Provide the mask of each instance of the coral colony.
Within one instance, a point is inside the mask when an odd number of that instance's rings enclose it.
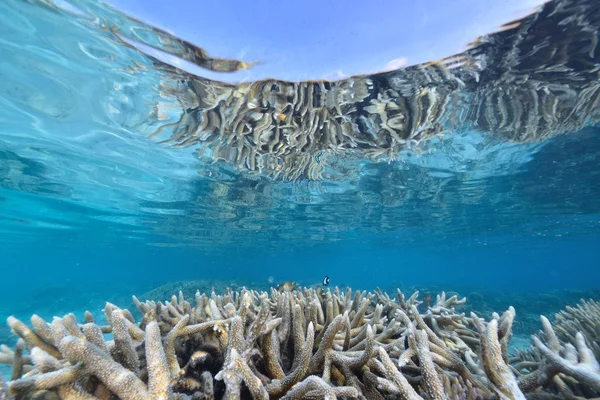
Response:
[[[511,307],[501,315],[495,314],[487,321],[472,313],[468,316],[456,311],[466,300],[441,294],[427,307],[420,302],[418,291],[407,299],[399,290],[394,298],[378,289],[372,293],[339,289],[285,288],[268,292],[226,290],[222,295],[197,293],[193,302],[186,300],[182,293],[165,302],[133,299],[141,317],[137,320],[129,310],[107,303],[104,310],[108,324],[99,326],[91,313],[86,312],[84,321],[77,321],[73,314],[48,322],[35,315],[31,318],[31,327],[11,316],[7,322],[19,338],[14,350],[2,346],[0,361],[12,365],[12,378],[1,386],[0,399],[253,399],[583,399],[600,397],[600,367],[596,358],[600,355],[600,304],[585,301],[558,314],[553,326],[546,317],[541,317],[542,332],[535,336],[529,350],[508,355],[515,310]]]

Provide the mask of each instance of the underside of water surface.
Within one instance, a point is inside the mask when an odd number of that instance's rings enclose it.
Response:
[[[600,397],[600,163],[600,4],[592,0],[549,0],[488,33],[471,37],[463,50],[427,60],[424,47],[412,63],[402,53],[375,72],[323,75],[323,65],[307,66],[301,42],[293,64],[293,47],[266,52],[264,42],[234,54],[218,50],[229,38],[178,35],[178,26],[157,28],[111,5],[96,0],[6,0],[0,4],[0,299],[1,364],[0,399],[346,399],[583,399]],[[354,59],[341,55],[352,72],[362,58],[377,58],[374,50],[363,46]],[[234,17],[231,29],[239,42],[239,26]],[[432,8],[429,23],[440,25]],[[373,38],[388,28],[373,29]]]

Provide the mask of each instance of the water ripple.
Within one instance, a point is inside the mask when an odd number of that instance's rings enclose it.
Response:
[[[294,246],[341,240],[361,233],[392,234],[394,244],[429,245],[459,236],[464,243],[494,243],[513,238],[501,234],[519,227],[533,238],[578,235],[600,231],[600,145],[598,129],[590,128],[576,134],[535,144],[502,143],[468,129],[431,144],[433,152],[406,156],[403,160],[380,164],[348,155],[332,155],[322,181],[281,182],[252,173],[242,173],[223,163],[212,163],[198,158],[195,149],[165,147],[145,139],[155,128],[178,119],[176,105],[160,91],[164,77],[151,59],[118,41],[108,32],[98,30],[98,21],[90,16],[102,14],[105,21],[129,27],[133,23],[93,2],[77,2],[79,17],[74,18],[71,12],[53,10],[23,1],[11,0],[0,4],[0,54],[8,55],[0,60],[0,123],[0,233],[3,241],[21,241],[46,235],[51,231],[105,231],[111,235],[168,246],[176,245],[214,247],[231,244],[269,249],[277,243]]]

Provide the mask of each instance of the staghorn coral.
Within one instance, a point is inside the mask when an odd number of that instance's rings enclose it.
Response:
[[[555,331],[558,339],[563,342],[572,342],[577,333],[581,333],[591,348],[596,358],[600,358],[600,304],[593,300],[586,301],[581,299],[581,302],[575,306],[571,307],[567,307],[562,311],[556,314],[556,318],[553,325]]]
[[[84,322],[78,322],[72,314],[47,322],[35,314],[31,320],[32,328],[10,316],[8,321],[19,340],[14,351],[3,345],[0,360],[13,366],[9,382],[0,381],[0,398],[77,399],[331,399],[337,398],[434,400],[457,399],[593,398],[600,394],[600,367],[582,332],[575,332],[572,344],[561,340],[547,319],[541,318],[547,344],[535,337],[535,359],[509,358],[508,349],[516,313],[512,307],[501,315],[495,314],[486,322],[473,313],[469,316],[455,311],[467,301],[441,292],[435,302],[421,312],[418,291],[407,298],[398,290],[395,297],[378,290],[372,293],[335,289],[327,291],[303,288],[288,290],[253,291],[244,288],[239,291],[226,290],[222,295],[197,293],[192,303],[181,293],[164,302],[132,300],[142,317],[137,322],[130,311],[107,302],[104,311],[108,325],[98,326],[90,312],[86,313]],[[591,301],[563,312],[557,331],[562,332],[568,318],[585,315],[576,311],[598,306]],[[586,319],[574,324],[569,318],[568,326],[584,326],[591,332]]]
[[[467,129],[482,131],[503,139],[522,142],[539,141],[561,134],[576,131],[599,120],[598,106],[600,99],[600,52],[597,47],[600,24],[600,7],[595,0],[553,0],[545,3],[537,12],[504,27],[503,31],[481,37],[466,51],[443,60],[412,66],[394,71],[333,81],[290,82],[272,79],[231,84],[198,77],[155,61],[165,75],[161,91],[163,97],[175,99],[181,106],[179,121],[159,127],[149,138],[160,137],[164,128],[174,128],[161,142],[180,147],[197,146],[199,156],[206,156],[214,161],[223,160],[241,170],[258,171],[267,175],[292,180],[301,178],[320,179],[327,173],[327,157],[336,156],[394,160],[403,157],[402,152],[423,152],[428,141],[449,132]],[[206,56],[191,44],[172,38],[177,44],[177,54],[194,62],[190,54],[200,54],[198,65],[205,67]],[[164,40],[170,35],[155,28],[155,33]],[[159,119],[161,106],[157,104],[155,119]]]
[[[569,306],[557,314],[553,325],[546,317],[541,316],[543,330],[534,337],[534,343],[528,351],[518,353],[510,360],[517,371],[531,371],[520,384],[522,388],[529,390],[543,386],[551,387],[554,393],[560,394],[566,398],[580,398],[597,397],[600,393],[600,367],[598,363],[598,335],[600,331],[600,306],[595,300],[582,300],[575,306]],[[540,336],[545,338],[545,344],[541,341]]]

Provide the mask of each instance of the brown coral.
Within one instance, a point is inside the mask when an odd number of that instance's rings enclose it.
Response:
[[[1,361],[13,365],[12,379],[4,386],[0,381],[0,398],[129,399],[322,399],[348,398],[371,399],[501,399],[594,397],[600,393],[600,375],[597,361],[581,333],[575,333],[573,345],[560,341],[547,320],[543,320],[547,345],[536,339],[537,359],[524,367],[521,360],[509,359],[507,349],[516,312],[511,308],[501,316],[496,313],[488,323],[474,315],[468,317],[454,310],[466,301],[440,294],[424,313],[418,313],[418,292],[407,299],[399,290],[395,299],[380,291],[372,293],[336,289],[324,292],[308,289],[262,292],[245,290],[210,296],[198,293],[193,306],[181,294],[166,302],[133,300],[143,317],[137,322],[129,311],[108,303],[104,309],[109,325],[97,326],[90,313],[86,313],[86,323],[80,323],[70,314],[49,324],[36,315],[32,319],[33,329],[12,317],[9,322],[20,339],[15,352],[4,347]],[[102,333],[112,333],[113,340],[105,341]]]

